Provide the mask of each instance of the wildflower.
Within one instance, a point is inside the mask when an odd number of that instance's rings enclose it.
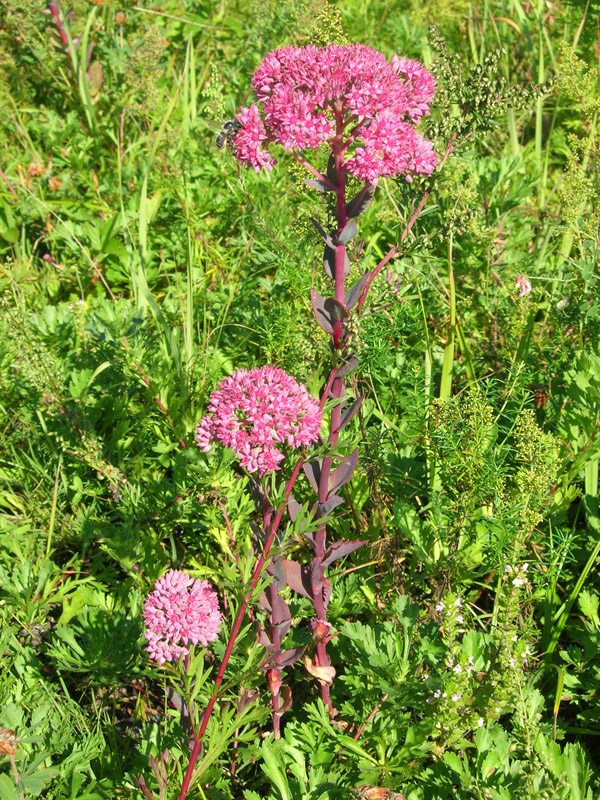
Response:
[[[59,177],[53,176],[49,178],[48,183],[49,188],[52,192],[56,191],[62,186],[62,181]]]
[[[456,615],[456,621],[459,623],[463,623],[464,621],[463,615],[459,613],[459,614]]]
[[[317,440],[321,425],[322,413],[317,402],[304,387],[283,371],[271,366],[267,366],[249,371],[240,369],[221,382],[217,391],[213,392],[209,404],[209,416],[203,417],[197,428],[197,444],[205,452],[209,452],[212,442],[217,441],[233,450],[240,462],[249,472],[257,472],[260,477],[279,469],[279,463],[285,455],[276,445],[285,444],[293,448],[299,448]]]
[[[532,291],[532,286],[527,277],[516,275],[516,288],[520,288],[519,297],[523,297]]]
[[[513,579],[512,583],[515,587],[519,587],[524,585],[525,581],[521,575],[518,575]]]
[[[452,695],[452,699],[454,702],[458,702],[462,695],[460,692],[457,692]]]
[[[34,161],[30,163],[27,170],[29,175],[33,177],[38,177],[42,176],[45,171],[45,167],[42,163]]]
[[[420,63],[394,55],[390,64],[382,53],[359,43],[345,46],[331,44],[321,48],[311,45],[299,48],[285,47],[268,53],[255,72],[252,83],[257,101],[262,107],[264,123],[257,104],[242,109],[236,117],[241,126],[233,140],[234,154],[246,167],[271,169],[275,161],[263,147],[270,140],[289,150],[315,149],[325,143],[339,147],[338,135],[343,136],[343,152],[352,147],[345,165],[347,170],[362,180],[374,182],[381,176],[406,175],[408,181],[415,174],[431,174],[438,161],[431,142],[426,141],[414,130],[414,124],[427,113],[435,91],[434,78]]]
[[[505,573],[510,574],[514,571],[513,570],[512,566],[508,565],[506,565],[505,569]]]
[[[435,691],[433,697],[437,699],[441,697],[441,690],[439,689]]]
[[[152,658],[162,665],[167,661],[171,662],[189,653],[188,644],[200,644],[205,647],[211,642],[217,639],[221,622],[221,614],[218,607],[217,595],[207,582],[193,578],[179,570],[171,570],[156,582],[154,591],[148,595],[144,604],[143,617],[146,628],[144,635],[148,642],[146,649]]]
[[[477,726],[481,728],[482,727],[483,727],[485,723],[483,718],[481,716],[477,721]]]
[[[457,597],[454,604],[456,606],[454,607],[461,608],[462,606],[462,602],[460,598],[461,597]]]
[[[453,672],[457,674],[459,674],[462,672],[462,668],[460,664],[456,664],[453,668]]]
[[[437,603],[435,607],[435,610],[439,612],[443,612],[445,607],[443,602],[441,601]]]

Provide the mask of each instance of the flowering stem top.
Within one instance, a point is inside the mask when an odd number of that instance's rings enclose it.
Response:
[[[390,177],[402,174],[410,181],[413,174],[431,174],[438,161],[432,145],[417,133],[414,126],[422,116],[427,114],[436,87],[432,75],[418,62],[393,55],[390,63],[381,52],[361,44],[343,46],[333,44],[323,47],[281,48],[268,54],[254,74],[253,85],[258,103],[262,106],[263,118],[257,104],[241,109],[236,118],[241,125],[233,141],[235,156],[245,165],[258,171],[263,168],[270,170],[276,162],[264,145],[270,141],[296,152],[328,144],[345,170],[364,181],[375,182],[378,177]],[[326,179],[331,188],[337,188]]]

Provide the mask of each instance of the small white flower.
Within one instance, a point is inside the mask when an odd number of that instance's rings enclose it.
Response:
[[[527,572],[529,567],[528,563],[524,563],[521,568],[523,572]]]
[[[473,666],[474,664],[474,657],[469,655],[468,660],[469,665]]]
[[[441,690],[439,689],[435,691],[433,696],[437,699],[440,697],[441,697]]]
[[[505,568],[505,572],[510,574],[511,573],[513,572],[512,566],[508,565]]]
[[[477,726],[481,728],[482,727],[483,727],[485,723],[483,718],[481,716],[477,721]]]
[[[447,666],[452,667],[454,664],[454,660],[452,657],[448,657],[448,658],[446,662]]]
[[[525,652],[525,656],[531,655],[530,645],[526,645]]]
[[[515,587],[519,587],[524,585],[524,580],[519,574],[515,579],[513,579],[512,583]]]
[[[512,657],[508,659],[508,663],[510,667],[514,667],[515,665],[515,661]]]
[[[456,664],[456,666],[454,666],[453,671],[454,673],[459,674],[462,672],[462,668],[460,664]]]
[[[512,638],[513,643],[518,641],[518,634],[515,633]]]
[[[452,695],[452,699],[454,702],[458,702],[458,701],[461,697],[462,696],[460,692],[457,692]]]
[[[443,602],[441,601],[437,603],[435,607],[435,610],[439,612],[443,612],[445,608],[445,606]]]
[[[462,607],[462,603],[460,597],[457,597],[454,604],[456,606],[454,607],[460,608]]]
[[[464,621],[463,615],[459,613],[459,614],[456,615],[456,619],[458,623],[463,623]]]

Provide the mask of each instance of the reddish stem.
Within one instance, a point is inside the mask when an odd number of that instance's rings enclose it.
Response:
[[[56,4],[52,3],[50,6],[50,10],[55,20],[56,25],[63,44],[68,45],[68,38],[63,28],[59,13],[58,8]]]
[[[190,756],[190,761],[184,779],[178,800],[185,800],[191,781],[195,764],[198,758],[203,738],[207,728],[209,720],[219,695],[218,690],[222,683],[225,672],[253,592],[257,584],[266,562],[278,528],[290,495],[303,463],[304,459],[300,458],[295,467],[285,488],[283,501],[274,518],[261,555],[254,569],[248,590],[241,604],[234,622],[227,646],[215,681],[215,690],[208,703]]]

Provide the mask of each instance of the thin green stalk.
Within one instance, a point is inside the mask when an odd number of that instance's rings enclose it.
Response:
[[[60,453],[55,476],[50,516],[46,549],[46,558],[48,558],[51,550],[56,514],[58,488],[59,476],[62,464],[62,453]]]
[[[451,232],[450,234],[448,245],[449,283],[450,313],[450,319],[448,327],[447,341],[444,351],[439,397],[443,400],[448,400],[451,395],[453,366],[454,362],[456,326],[456,302],[455,285],[453,267],[453,237]]]

